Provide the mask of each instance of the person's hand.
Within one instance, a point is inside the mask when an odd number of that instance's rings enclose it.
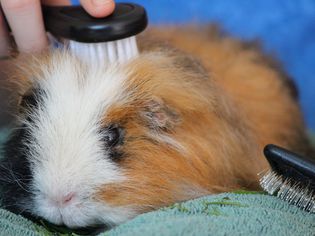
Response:
[[[10,42],[8,30],[4,22],[4,14],[9,24],[18,49],[21,52],[37,52],[47,47],[48,43],[47,36],[45,32],[44,25],[42,17],[41,4],[52,5],[70,5],[70,0],[0,0],[1,6],[3,12],[0,11],[0,59],[9,55]],[[115,5],[114,0],[80,0],[81,4],[89,14],[95,17],[105,17],[113,12]]]

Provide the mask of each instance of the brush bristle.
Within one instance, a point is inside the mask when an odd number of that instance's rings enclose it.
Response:
[[[68,41],[66,40],[62,42],[64,47],[65,45],[72,53],[78,57],[83,61],[95,65],[100,65],[105,66],[109,64],[116,63],[123,63],[127,62],[132,59],[136,58],[139,54],[135,35],[128,38],[123,39],[109,42],[95,43],[86,43],[78,42],[70,40]]]
[[[299,183],[295,181],[277,174],[277,173],[273,171],[269,171],[261,178],[260,183],[261,187],[271,195],[277,194],[277,197],[289,203],[297,206],[302,209],[310,212],[315,213],[315,192],[307,189],[309,187],[300,185]]]

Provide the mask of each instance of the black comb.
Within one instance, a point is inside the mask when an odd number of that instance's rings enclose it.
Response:
[[[311,212],[315,213],[315,160],[308,157],[302,156],[272,144],[265,146],[264,153],[271,167],[271,170],[261,178],[260,183],[263,189],[267,191],[270,195],[276,194],[280,198],[305,210]]]

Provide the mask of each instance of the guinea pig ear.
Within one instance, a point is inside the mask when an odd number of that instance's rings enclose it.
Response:
[[[181,119],[179,114],[176,110],[164,103],[162,99],[155,97],[148,101],[145,105],[145,107],[143,113],[142,111],[142,115],[144,118],[149,127],[153,129],[159,129],[167,131],[168,130],[172,130],[175,126],[179,124]]]

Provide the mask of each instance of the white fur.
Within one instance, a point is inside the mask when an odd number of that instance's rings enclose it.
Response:
[[[50,66],[43,66],[44,78],[36,78],[35,84],[44,92],[40,97],[42,101],[37,109],[32,115],[33,122],[29,123],[31,137],[29,141],[31,162],[34,179],[33,183],[34,199],[33,213],[39,215],[56,224],[65,224],[71,227],[85,226],[98,223],[118,224],[133,216],[133,212],[127,208],[111,207],[95,199],[95,195],[100,188],[109,183],[116,183],[125,179],[118,167],[109,158],[102,142],[101,125],[102,119],[106,116],[106,112],[111,105],[121,102],[126,94],[124,90],[124,82],[127,76],[118,65],[113,65],[106,68],[89,66],[85,67],[66,53],[55,55]],[[58,205],[68,193],[75,193],[74,199],[64,206]]]

